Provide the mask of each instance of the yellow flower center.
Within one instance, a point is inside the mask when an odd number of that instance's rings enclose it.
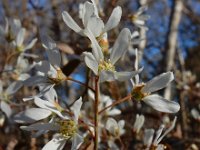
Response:
[[[111,62],[109,61],[111,60],[106,61],[102,60],[99,65],[98,68],[98,72],[102,71],[102,70],[115,72],[115,68]]]
[[[57,72],[57,77],[55,78],[49,77],[50,81],[56,84],[58,84],[62,81],[65,80],[66,76],[65,76],[60,68],[56,70]]]
[[[144,97],[148,95],[148,93],[144,93],[141,91],[142,89],[145,85],[146,84],[140,84],[142,85],[138,85],[134,87],[131,93],[133,99],[137,100],[138,101],[142,100]]]
[[[68,139],[74,136],[75,133],[77,133],[77,128],[76,123],[72,120],[61,120],[63,121],[59,121],[58,123],[60,126],[60,130],[59,131],[62,135],[64,138]]]
[[[17,46],[16,49],[17,52],[22,52],[24,50],[24,46],[22,44],[21,46]]]

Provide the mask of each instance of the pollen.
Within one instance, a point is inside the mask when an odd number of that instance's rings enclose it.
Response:
[[[67,139],[68,139],[74,136],[74,135],[77,131],[77,127],[75,122],[72,120],[61,120],[63,121],[59,121],[58,123],[60,126],[60,130],[59,130],[63,137]]]
[[[114,66],[110,61],[110,60],[106,61],[101,61],[98,67],[98,70],[99,72],[103,70],[106,71],[110,71],[115,72],[115,67]]]
[[[142,89],[145,85],[146,84],[140,84],[142,85],[137,85],[137,86],[133,88],[132,93],[131,91],[132,98],[138,101],[142,100],[144,97],[148,95],[148,93],[144,93],[141,91]]]

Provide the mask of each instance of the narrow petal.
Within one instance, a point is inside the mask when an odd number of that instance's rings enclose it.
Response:
[[[118,124],[116,120],[112,118],[108,118],[107,122],[106,123],[106,128],[111,134],[115,135],[115,129],[119,128],[118,127]]]
[[[42,83],[47,82],[47,78],[44,76],[33,76],[24,81],[24,85],[27,86],[34,86]]]
[[[10,117],[12,113],[12,109],[11,108],[6,102],[2,101],[0,103],[0,109],[5,113],[8,118]]]
[[[44,60],[45,61],[41,61],[37,63],[35,63],[35,68],[39,71],[45,74],[47,74],[47,73],[50,69],[50,63],[49,62]]]
[[[31,49],[35,44],[37,42],[37,38],[33,39],[24,49],[25,50]]]
[[[83,10],[83,14],[84,12],[82,20],[84,26],[86,27],[87,24],[90,18],[94,13],[94,5],[91,3],[87,1],[87,2],[84,3]]]
[[[49,130],[54,131],[59,130],[59,126],[53,123],[34,123],[36,124],[32,124],[29,126],[20,126],[20,128],[27,131],[31,131],[44,130]]]
[[[60,117],[64,119],[70,119],[66,116],[63,116],[61,112],[56,108],[58,107],[54,107],[56,106],[48,101],[40,99],[42,98],[36,97],[34,98],[34,102],[38,107],[49,110],[49,111],[53,112],[59,116]],[[59,105],[58,103],[57,105]]]
[[[42,42],[42,46],[46,49],[55,49],[56,48],[56,44],[54,40],[47,35],[43,33],[40,33],[40,37]]]
[[[118,115],[121,114],[121,110],[117,109],[118,108],[114,108],[112,109],[107,112],[107,115],[112,116]]]
[[[173,80],[174,80],[174,76],[172,72],[165,72],[167,73],[163,73],[155,77],[151,80],[147,82],[145,86],[143,87],[142,92],[146,93],[150,93],[161,89],[165,87]]]
[[[114,45],[111,51],[110,59],[112,64],[114,64],[118,61],[120,57],[128,51],[128,47],[131,40],[131,33],[129,29],[125,28],[120,32],[120,33],[117,39],[114,44]]]
[[[103,28],[104,28],[104,24],[102,20],[99,18],[95,16],[91,16],[93,17],[90,17],[88,21],[87,28],[88,29],[91,31],[94,36],[95,37],[99,37],[102,32]]]
[[[73,137],[72,142],[71,150],[77,150],[83,142],[83,137],[78,134],[77,134]]]
[[[36,121],[42,120],[42,119],[46,118],[51,115],[51,111],[45,109],[39,108],[31,108],[26,110],[22,112],[21,112],[14,116],[14,121],[15,121],[19,123],[32,123]]]
[[[143,69],[143,68],[140,69],[136,71],[127,72],[123,71],[125,72],[114,72],[116,80],[121,81],[126,81],[132,78],[136,75],[140,73]]]
[[[99,76],[100,78],[100,82],[110,81],[114,81],[116,79],[114,73],[115,72],[109,71],[101,71]]]
[[[61,58],[60,51],[59,50],[55,48],[56,49],[48,50],[47,51],[48,58],[51,64],[57,66],[58,68],[61,64]]]
[[[82,104],[82,97],[81,97],[76,101],[74,103],[70,108],[71,110],[74,114],[75,121],[78,123],[78,120],[81,108]]]
[[[177,103],[173,101],[167,100],[160,96],[156,94],[152,95],[150,95],[145,97],[143,100],[143,101],[154,109],[161,112],[171,113],[175,113],[179,111],[180,107],[181,106]]]
[[[44,93],[44,97],[50,102],[52,103],[57,102],[58,98],[57,94],[54,88],[50,88],[48,92]]]
[[[9,86],[6,90],[6,93],[9,95],[11,95],[17,92],[23,85],[23,81],[16,81],[11,84]]]
[[[42,149],[43,150],[62,150],[64,147],[66,143],[66,140],[63,138],[56,136],[54,136],[53,139],[48,142]]]
[[[96,76],[98,73],[98,63],[95,58],[92,54],[93,53],[88,52],[84,52],[83,55],[84,55],[84,59],[86,64],[95,74]]]
[[[144,145],[147,146],[148,149],[151,145],[153,140],[154,132],[156,132],[152,129],[145,129],[143,143],[144,141]]]
[[[84,32],[88,37],[90,40],[92,44],[92,52],[94,56],[98,63],[101,61],[99,60],[104,60],[104,56],[102,50],[94,36],[91,32],[90,29],[85,29]]]
[[[26,32],[25,28],[21,28],[18,34],[17,33],[16,42],[17,46],[21,46],[23,43],[25,36],[25,30]]]
[[[79,26],[68,13],[69,12],[64,11],[62,14],[62,17],[66,25],[70,28],[77,33],[80,33],[82,30]]]
[[[116,27],[119,23],[121,18],[122,12],[122,10],[120,6],[116,6],[118,7],[115,7],[113,11],[112,12],[112,13],[107,22],[104,29],[103,28],[103,32],[106,32]]]

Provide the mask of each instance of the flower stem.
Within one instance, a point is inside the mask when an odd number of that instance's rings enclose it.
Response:
[[[66,80],[73,81],[74,82],[84,86],[88,88],[94,92],[96,91],[91,87],[80,81],[74,79],[70,77],[66,77],[65,81]]]
[[[111,107],[114,107],[116,105],[128,100],[131,98],[131,94],[129,94],[129,95],[121,99],[114,102],[110,105],[104,108],[97,113],[100,114],[106,110],[107,109]]]
[[[99,99],[99,78],[100,77],[96,76],[95,81],[95,114],[94,118],[95,122],[95,143],[94,147],[96,147],[93,149],[98,150],[98,116],[99,114],[98,113],[99,109],[98,111]]]

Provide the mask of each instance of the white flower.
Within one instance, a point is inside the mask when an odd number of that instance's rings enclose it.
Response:
[[[66,141],[71,140],[72,142],[71,150],[77,150],[83,141],[83,137],[78,133],[78,126],[79,126],[78,122],[80,111],[82,104],[82,98],[79,98],[70,108],[71,112],[73,113],[73,117],[69,118],[60,118],[63,120],[53,119],[48,123],[36,123],[29,126],[21,126],[21,129],[29,131],[37,131],[37,135],[42,135],[39,133],[44,133],[48,131],[53,131],[57,133],[53,136],[53,139],[48,142],[43,148],[43,150],[50,150],[48,149],[55,150],[62,150],[66,142]],[[53,109],[52,108],[50,103],[43,103],[38,105],[40,105],[40,106],[44,108],[45,106],[47,110]],[[53,110],[50,110],[56,113],[56,114],[58,113]],[[32,114],[32,115],[36,116],[33,114]],[[44,115],[42,114],[41,114],[42,116]]]
[[[198,110],[194,108],[191,110],[191,115],[195,120],[199,120],[200,122],[200,114]],[[199,108],[200,110],[200,106],[199,104]]]
[[[30,43],[26,44],[24,44],[25,36],[26,29],[25,28],[21,28],[18,33],[15,40],[13,42],[14,48],[15,46],[16,51],[21,52],[23,52],[27,50],[32,48],[35,44],[37,42],[37,38],[34,38]]]
[[[140,133],[139,132],[142,127],[144,123],[145,119],[144,115],[138,115],[137,113],[135,122],[133,128],[133,129],[136,133]]]
[[[111,118],[108,118],[107,122],[106,123],[106,128],[112,136],[117,138],[124,134],[125,132],[124,125],[125,127],[125,122],[124,120],[120,120],[118,123],[115,119]]]
[[[92,53],[88,52],[84,52],[84,59],[87,66],[93,71],[95,75],[99,75],[100,79],[100,82],[108,81],[112,81],[116,80],[123,81],[127,80],[131,78],[135,75],[139,73],[142,70],[137,71],[125,72],[117,72],[115,69],[115,63],[119,60],[121,56],[127,52],[129,43],[130,42],[131,34],[129,30],[130,29],[124,28],[120,33],[116,41],[115,42],[110,54],[110,58],[105,58],[103,54],[102,50],[95,38],[91,33],[91,32],[89,29],[85,31],[91,41],[92,45]]]
[[[147,6],[143,6],[141,7],[140,7],[138,11],[134,14],[130,16],[132,23],[134,23],[137,27],[141,28],[145,28],[147,30],[148,29],[145,24],[145,22],[151,17],[148,15],[142,14],[147,10]]]
[[[156,94],[151,94],[151,93],[159,90],[167,86],[174,78],[174,76],[172,72],[166,72],[168,73],[163,73],[155,77],[151,80],[146,83],[137,84],[133,84],[132,95],[132,97],[134,100],[141,101],[145,102],[146,104],[151,106],[153,108],[158,111],[170,113],[175,113],[179,111],[180,107],[181,106],[177,103],[173,101],[166,100],[166,99]]]
[[[37,85],[40,86],[40,92],[37,96],[39,97],[44,93],[46,92],[55,85],[58,84],[66,78],[66,77],[63,73],[60,67],[61,63],[61,56],[59,51],[56,46],[56,44],[50,37],[43,35],[41,38],[43,43],[43,47],[45,47],[48,57],[48,61],[41,61],[37,63],[34,64],[35,67],[38,71],[38,75],[34,76],[31,77],[24,81],[24,85],[29,86],[33,86]],[[28,97],[30,98],[26,98],[23,100],[30,100],[34,98],[32,97]]]
[[[174,129],[177,118],[175,117],[173,121],[171,126],[162,134],[163,130],[166,127],[163,125],[161,125],[159,129],[157,131],[155,137],[154,134],[155,133],[154,129],[146,129],[145,132],[143,141],[145,146],[146,146],[146,149],[144,150],[150,150],[152,148],[156,150],[164,150],[164,146],[165,147],[163,144],[159,144],[164,137],[170,132]]]
[[[113,11],[105,26],[104,25],[103,21],[99,18],[98,13],[96,9],[97,9],[94,3],[93,4],[89,2],[85,2],[80,8],[80,12],[83,13],[80,15],[80,19],[81,17],[84,28],[83,30],[72,18],[68,13],[69,12],[64,11],[62,14],[63,19],[66,25],[77,33],[81,34],[82,35],[87,36],[84,32],[85,28],[90,29],[94,37],[98,37],[101,35],[102,35],[113,28],[117,26],[121,18],[122,12],[121,7],[117,6]]]

